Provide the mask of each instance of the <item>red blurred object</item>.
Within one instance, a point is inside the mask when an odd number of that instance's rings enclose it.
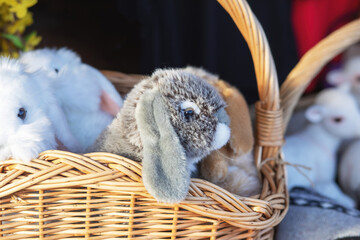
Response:
[[[306,52],[322,39],[335,30],[350,21],[356,18],[358,15],[360,7],[360,1],[356,0],[293,0],[292,11],[292,23],[299,56],[303,56]],[[324,71],[322,71],[310,84],[305,92],[311,92],[315,90],[319,83],[320,79],[323,79]]]

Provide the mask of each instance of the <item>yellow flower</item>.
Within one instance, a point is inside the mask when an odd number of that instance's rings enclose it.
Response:
[[[6,57],[17,58],[21,55],[17,52],[14,52],[10,53],[9,51],[4,51],[0,53],[0,57]]]
[[[20,55],[19,52],[13,52],[11,55],[12,58],[19,58]]]
[[[10,12],[14,12],[18,18],[22,18],[25,17],[27,12],[28,8],[36,4],[37,2],[37,0],[21,0],[20,3],[19,3],[12,5],[13,1],[14,0],[10,0],[11,3]],[[0,0],[0,1],[4,1],[2,0]]]
[[[27,9],[37,3],[37,0],[0,0],[0,55],[7,55],[15,58],[19,58],[19,50],[24,51],[33,50],[35,46],[39,44],[41,40],[41,37],[37,35],[35,31],[30,33],[26,36],[22,36],[25,31],[25,28],[33,23],[32,13]]]
[[[0,57],[11,57],[10,54],[11,53],[6,52],[2,51],[4,52],[0,52]]]
[[[11,34],[20,33],[20,34],[24,32],[26,27],[32,24],[33,22],[32,13],[28,12],[25,17],[16,21],[12,24],[7,27],[7,32]]]
[[[9,6],[15,6],[19,4],[16,0],[0,0],[0,5],[5,4]]]
[[[1,23],[4,24],[8,22],[11,22],[15,21],[15,17],[14,14],[9,11],[9,6],[4,4],[2,6],[0,2],[0,13]]]
[[[1,39],[1,48],[3,52],[8,52],[9,50],[9,46],[7,40],[3,39]]]
[[[24,51],[26,51],[33,50],[35,46],[36,46],[40,43],[42,39],[41,36],[37,36],[36,34],[32,34],[26,42],[25,44]]]

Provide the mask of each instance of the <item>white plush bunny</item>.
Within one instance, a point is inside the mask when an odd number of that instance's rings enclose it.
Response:
[[[305,171],[306,174],[314,184],[315,189],[320,193],[334,199],[347,206],[354,206],[354,202],[347,196],[343,193],[335,182],[336,170],[336,154],[341,141],[344,139],[360,136],[360,116],[355,99],[346,89],[327,89],[319,93],[315,100],[315,105],[308,108],[305,114],[306,118],[311,122],[304,130],[296,134],[286,138],[286,143],[283,149],[286,161],[295,164],[304,165],[312,169],[309,171]],[[287,167],[288,173],[288,185],[289,189],[295,186],[301,186],[310,187],[311,183],[292,166]]]
[[[22,65],[16,60],[3,57],[0,60],[0,158],[0,162],[11,157],[27,162],[34,158],[41,152],[45,150],[54,149],[57,147],[56,138],[66,147],[70,150],[74,151],[78,151],[80,147],[78,143],[71,133],[64,114],[56,99],[47,84],[42,84],[46,81],[45,77],[38,72],[30,73],[25,72]]]
[[[27,71],[32,72],[42,69],[52,81],[51,83],[57,98],[60,102],[64,110],[71,129],[74,134],[82,146],[82,151],[85,151],[88,147],[92,145],[100,133],[110,124],[122,105],[122,99],[112,84],[96,69],[86,64],[82,63],[80,57],[72,51],[65,48],[55,49],[44,48],[22,54],[19,60],[27,66]]]

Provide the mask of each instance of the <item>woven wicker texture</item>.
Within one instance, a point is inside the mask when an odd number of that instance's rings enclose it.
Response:
[[[141,180],[141,164],[113,154],[99,153],[93,153],[83,156],[67,152],[55,151],[48,151],[41,154],[38,159],[28,164],[19,164],[15,161],[10,161],[1,166],[7,171],[1,178],[0,208],[2,208],[1,221],[1,239],[30,239],[31,237],[43,239],[69,239],[73,238],[108,239],[119,237],[142,239],[174,238],[193,239],[205,238],[216,239],[241,239],[255,236],[255,231],[248,230],[272,226],[273,209],[283,209],[284,205],[273,197],[264,200],[236,197],[213,184],[199,179],[193,179],[188,196],[181,204],[175,205],[158,203],[146,192]]]
[[[255,152],[257,166],[262,173],[263,187],[261,195],[248,198],[234,195],[215,185],[203,180],[192,179],[189,194],[183,202],[175,205],[159,203],[147,193],[141,180],[141,164],[114,154],[104,153],[91,153],[82,155],[59,151],[48,151],[41,154],[38,158],[27,164],[12,160],[0,164],[0,239],[160,239],[272,239],[274,226],[282,220],[288,208],[288,194],[286,189],[284,168],[279,153],[283,140],[283,119],[280,107],[279,92],[275,68],[265,35],[259,23],[244,0],[218,0],[229,13],[240,30],[248,44],[253,58],[259,89],[260,100],[256,105],[257,114],[256,125],[256,147]],[[115,72],[103,71],[122,94],[127,93],[143,76],[129,75]],[[287,101],[298,101],[295,97]]]

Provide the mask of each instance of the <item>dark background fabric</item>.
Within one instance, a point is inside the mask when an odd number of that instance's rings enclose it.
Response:
[[[68,0],[49,1],[39,0],[38,4],[31,9],[34,13],[34,23],[32,27],[44,38],[40,47],[49,46],[59,47],[66,46],[78,52],[84,61],[98,68],[120,71],[130,73],[151,74],[155,68],[170,67],[183,67],[189,65],[200,66],[218,75],[225,80],[235,85],[242,91],[249,103],[253,103],[258,97],[252,59],[246,43],[230,17],[218,2],[206,0],[116,0],[97,1],[81,0],[74,1]],[[277,0],[254,0],[249,2],[253,10],[261,23],[268,38],[278,72],[280,83],[284,80],[286,76],[298,60],[290,19],[290,13],[291,1]]]
[[[194,1],[190,0],[178,1],[163,1],[138,1],[137,14],[141,26],[142,42],[141,71],[149,73],[158,67],[181,67],[189,65],[201,66],[210,71],[218,74],[224,79],[237,86],[251,103],[257,98],[257,89],[251,56],[245,41],[229,16],[216,1]],[[290,24],[290,1],[277,1],[258,0],[249,2],[253,10],[263,26],[269,40],[275,60],[280,80],[283,80],[297,61],[297,56],[292,32]]]

